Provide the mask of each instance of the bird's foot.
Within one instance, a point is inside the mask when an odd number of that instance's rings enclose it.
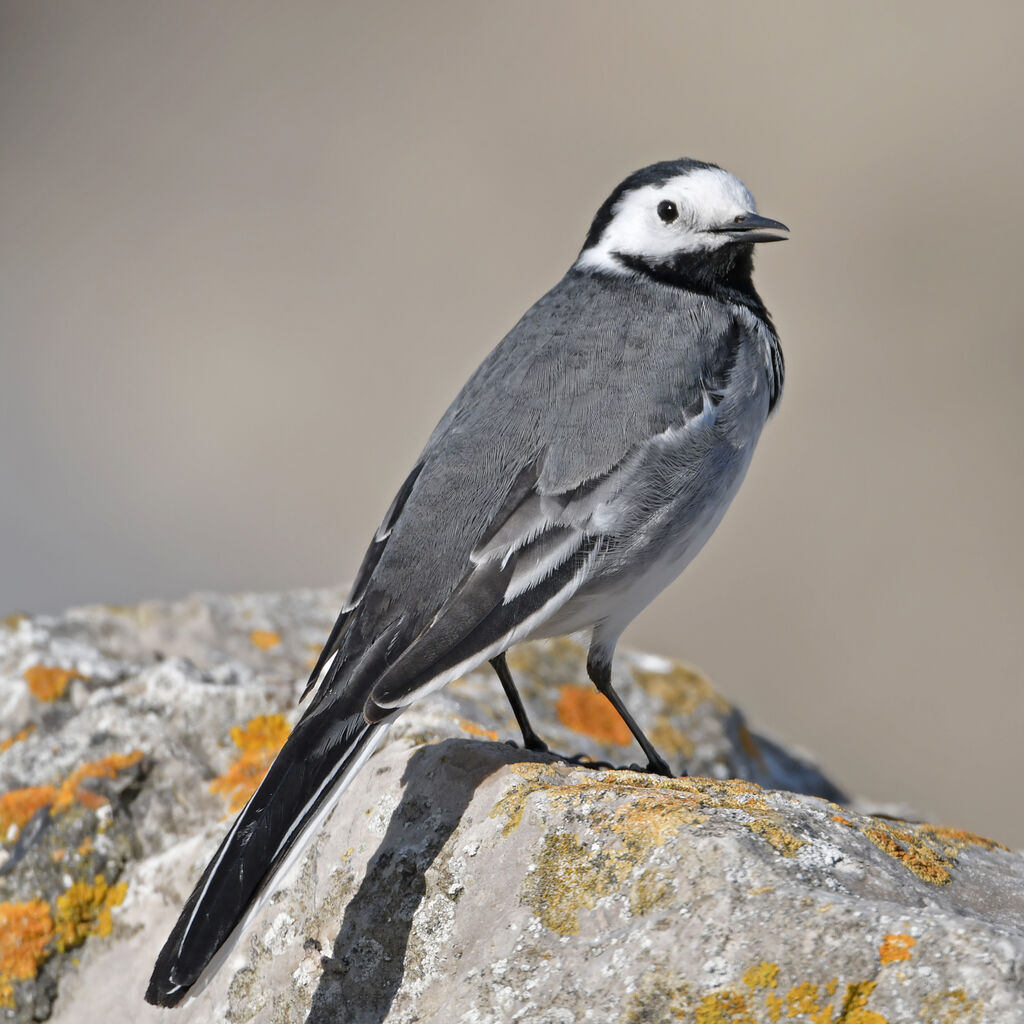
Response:
[[[506,744],[514,748],[527,750],[532,752],[543,753],[551,753],[550,749],[546,743],[535,734],[530,737],[525,737],[524,742],[520,744],[513,740],[506,741]]]
[[[545,753],[565,763],[593,769],[618,770],[609,762],[597,760],[584,753],[580,753],[570,756],[553,751],[542,741],[537,738],[537,745],[521,744],[513,740],[507,740],[506,745],[516,749],[522,749],[540,753]]]
[[[659,757],[658,759],[649,761],[646,767],[641,766],[635,763],[628,766],[628,770],[632,771],[659,775],[668,778],[673,778],[677,777],[666,762]],[[679,777],[685,777],[685,772]]]
[[[571,756],[555,754],[559,759],[569,764],[592,769],[609,770],[616,770],[614,765],[608,762],[595,759],[584,753],[579,753]]]

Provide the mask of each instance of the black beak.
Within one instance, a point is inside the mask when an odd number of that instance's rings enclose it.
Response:
[[[748,213],[737,217],[733,220],[719,226],[709,229],[713,233],[721,233],[729,235],[736,241],[746,243],[765,242],[786,240],[787,235],[778,233],[790,231],[787,226],[778,221],[752,213]]]

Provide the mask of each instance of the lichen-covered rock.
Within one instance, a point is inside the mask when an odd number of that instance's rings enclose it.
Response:
[[[966,832],[857,813],[809,762],[750,732],[739,714],[697,672],[654,658],[624,654],[615,669],[622,694],[678,768],[686,763],[694,777],[669,781],[630,771],[589,770],[501,743],[518,733],[491,670],[472,673],[402,716],[290,876],[267,902],[208,989],[177,1011],[158,1011],[141,1000],[153,959],[218,838],[285,738],[294,703],[343,595],[326,591],[77,610],[59,618],[12,618],[0,629],[0,1020],[84,1021],[470,1022],[764,1022],[982,1024],[1024,1020],[1024,857]],[[520,648],[509,659],[539,730],[556,749],[628,765],[641,755],[584,675],[584,650],[569,640]]]

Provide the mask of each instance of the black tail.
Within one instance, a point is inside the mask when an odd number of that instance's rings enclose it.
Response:
[[[361,711],[332,705],[311,708],[297,725],[256,792],[239,815],[193,891],[157,959],[146,995],[147,1002],[170,1007],[181,1001],[222,949],[227,953],[233,933],[244,924],[275,876],[288,865],[289,853],[299,853],[304,835],[327,811],[375,747],[386,724],[368,725]]]

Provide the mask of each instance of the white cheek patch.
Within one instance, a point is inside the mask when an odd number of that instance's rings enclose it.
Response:
[[[656,262],[680,253],[712,250],[728,243],[728,235],[709,233],[708,228],[723,224],[740,215],[757,211],[753,198],[741,181],[725,171],[715,168],[702,168],[669,180],[661,186],[649,185],[628,193],[619,202],[608,225],[597,243],[581,253],[576,265],[579,269],[596,269],[619,274],[633,273],[615,254],[642,257]],[[666,199],[675,202],[680,212],[678,220],[666,225],[657,214],[657,204]]]

